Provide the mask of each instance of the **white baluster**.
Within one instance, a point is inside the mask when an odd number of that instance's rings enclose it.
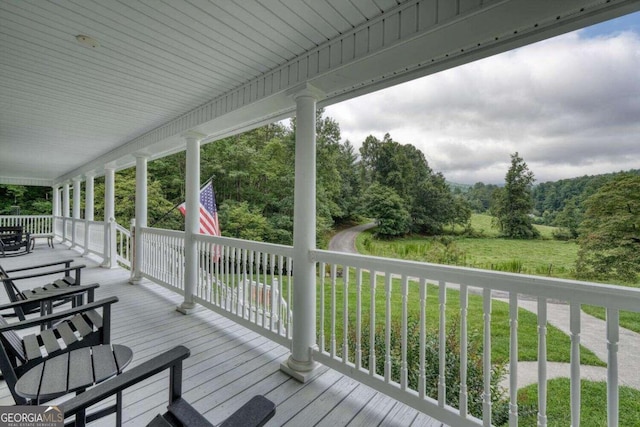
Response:
[[[290,338],[292,337],[292,321],[293,319],[291,313],[292,286],[293,282],[293,272],[292,267],[293,259],[289,257],[287,259],[288,290],[287,294],[288,296],[287,306],[288,310],[287,315],[288,320],[287,333],[287,337]]]
[[[400,370],[401,374],[400,381],[401,389],[406,390],[408,386],[408,370],[407,357],[408,331],[407,333],[408,325],[408,306],[407,308],[408,300],[408,278],[406,275],[402,275],[402,310],[401,353],[401,365]]]
[[[334,358],[336,354],[336,285],[337,267],[334,263],[331,266],[331,305],[331,336],[330,347],[331,357]]]
[[[571,379],[570,377],[571,387],[570,393],[571,401],[571,427],[580,427],[581,388],[580,359],[580,337],[581,329],[580,314],[581,308],[579,303],[575,302],[571,302],[570,307],[570,327],[571,349]]]
[[[370,271],[370,326],[369,349],[369,374],[373,376],[376,372],[376,362],[375,346],[376,342],[375,338],[376,320],[376,312],[375,308],[376,294],[376,279],[377,275],[376,271]]]
[[[445,375],[446,371],[446,289],[447,287],[445,281],[440,281],[439,284],[439,341],[439,367],[438,390],[438,403],[440,407],[444,407],[446,400],[446,379]]]
[[[272,331],[277,330],[277,320],[279,317],[279,313],[277,310],[277,302],[276,298],[279,294],[277,290],[275,275],[275,254],[271,254],[270,259],[271,282],[270,305],[270,314],[271,312],[270,321],[270,328]]]
[[[361,332],[362,321],[361,314],[361,306],[362,302],[361,298],[362,280],[362,272],[361,268],[357,268],[356,271],[356,326],[355,324],[356,332],[356,338],[355,361],[355,365],[357,370],[361,369],[362,348],[361,343],[362,339]]]
[[[391,381],[391,305],[392,278],[390,273],[385,273],[385,348],[384,377],[386,384]]]
[[[517,393],[518,383],[517,379],[518,355],[518,294],[511,292],[509,295],[510,327],[510,367],[509,369],[510,383],[509,424],[510,427],[517,427],[518,423],[518,414]]]
[[[262,319],[262,326],[266,328],[267,322],[268,299],[267,278],[267,254],[262,252],[262,267],[261,265],[262,273],[262,314],[263,312]]]
[[[546,408],[547,406],[547,358],[546,343],[547,321],[547,305],[546,298],[540,297],[538,300],[538,427],[545,427],[547,424]]]
[[[349,350],[348,347],[349,307],[348,303],[349,281],[349,268],[347,265],[343,265],[343,332],[342,359],[343,363],[348,363],[348,354]]]
[[[426,389],[426,372],[425,361],[426,353],[425,355],[426,341],[426,316],[427,294],[427,287],[425,278],[420,278],[420,348],[419,353],[420,357],[419,374],[419,380],[418,389],[420,399],[425,399]]]
[[[487,427],[491,425],[491,412],[492,408],[491,393],[492,359],[491,361],[491,316],[492,308],[491,289],[485,288],[483,291],[483,319],[484,323],[483,334],[483,379],[484,383],[483,402],[483,425]]]
[[[326,263],[322,262],[320,264],[320,298],[319,329],[319,348],[321,353],[325,352],[325,293],[325,279]]]
[[[468,411],[468,406],[467,399],[468,395],[467,384],[467,361],[468,345],[467,322],[468,300],[468,290],[467,285],[463,284],[460,287],[459,297],[460,299],[460,379],[459,412],[462,417],[466,418]]]
[[[607,308],[606,313],[607,341],[608,358],[607,375],[607,409],[608,427],[618,427],[619,409],[618,380],[618,357],[619,325],[619,310]]]

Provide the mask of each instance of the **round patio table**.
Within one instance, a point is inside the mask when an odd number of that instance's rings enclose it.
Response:
[[[15,388],[17,394],[32,401],[36,405],[43,401],[47,401],[72,392],[81,392],[90,386],[96,384],[121,373],[126,366],[132,361],[133,351],[127,346],[106,344],[90,347],[79,348],[44,361],[27,371],[17,382]]]

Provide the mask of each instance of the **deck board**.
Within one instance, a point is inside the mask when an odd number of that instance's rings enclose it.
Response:
[[[442,426],[439,422],[354,380],[326,367],[321,368],[321,374],[306,384],[299,383],[279,370],[279,366],[289,355],[288,349],[222,316],[202,307],[188,317],[179,313],[175,309],[183,301],[181,296],[149,281],[139,285],[129,285],[129,271],[118,269],[102,269],[96,260],[81,257],[77,252],[57,244],[55,250],[38,244],[31,255],[0,260],[0,264],[7,269],[71,258],[88,266],[82,273],[83,283],[99,282],[101,286],[96,291],[96,299],[117,296],[120,301],[112,306],[112,342],[129,346],[135,351],[131,367],[181,343],[191,349],[191,356],[184,361],[183,384],[183,396],[212,423],[216,425],[256,394],[263,394],[277,404],[276,415],[267,425],[274,426],[318,425],[330,427],[347,426]],[[125,426],[145,425],[158,413],[165,411],[168,394],[168,373],[163,373],[129,388],[124,394],[123,422]],[[13,404],[13,398],[2,380],[0,386],[0,405]],[[93,423],[93,427],[114,425],[115,418],[111,416]],[[41,285],[41,281],[35,279],[18,284],[22,290]],[[0,302],[7,302],[7,297],[2,293]],[[99,407],[109,403],[104,401]]]

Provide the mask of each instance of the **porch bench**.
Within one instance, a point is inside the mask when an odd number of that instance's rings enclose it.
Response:
[[[46,238],[48,246],[52,248],[54,247],[54,234],[52,233],[35,233],[30,235],[31,245],[31,250],[33,250],[35,246],[35,243],[36,239],[42,238],[42,239]]]

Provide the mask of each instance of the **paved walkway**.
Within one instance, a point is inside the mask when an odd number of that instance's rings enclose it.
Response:
[[[621,327],[619,333],[618,361],[619,379],[619,384],[627,386],[640,390],[640,334]],[[606,363],[607,360],[606,322],[581,311],[581,344]],[[329,245],[329,250],[356,253],[355,240],[358,233],[374,226],[374,224],[364,224],[344,230],[334,236]],[[569,306],[565,304],[548,302],[547,307],[548,323],[556,327],[570,336],[569,324]],[[518,362],[518,386],[522,387],[539,382],[537,376],[538,362]],[[607,381],[607,368],[581,365],[581,378],[596,381]],[[570,363],[547,362],[547,378],[570,377]],[[537,300],[519,299],[519,307],[537,314]],[[507,389],[509,380],[508,375],[502,384]],[[498,297],[497,300],[506,300]]]
[[[640,334],[621,327],[619,332],[618,355],[619,384],[631,387],[640,390]],[[580,337],[582,345],[590,350],[598,357],[606,363],[607,359],[606,322],[581,311],[581,332]],[[565,304],[547,303],[547,309],[548,323],[556,327],[568,335],[570,334],[569,327],[570,323],[569,306]],[[530,384],[537,383],[537,362],[520,362],[518,369],[518,385],[522,387]],[[607,381],[607,368],[581,365],[581,376],[585,379],[597,381]],[[547,362],[547,378],[569,377],[569,363]],[[537,301],[519,300],[518,306],[537,314]]]

